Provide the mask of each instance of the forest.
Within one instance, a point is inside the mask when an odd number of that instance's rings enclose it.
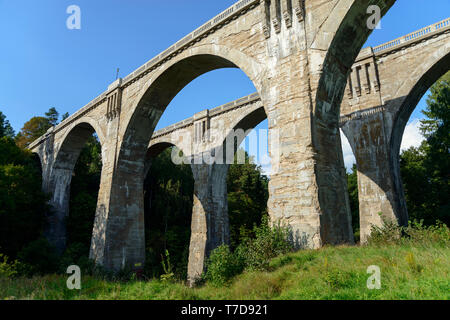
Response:
[[[62,256],[58,255],[43,235],[47,217],[53,213],[47,203],[51,195],[41,192],[42,177],[39,159],[26,149],[27,145],[42,135],[59,121],[69,117],[67,113],[61,117],[55,108],[50,108],[44,116],[36,116],[29,120],[18,133],[14,132],[5,115],[0,111],[0,275],[28,277],[55,273],[64,274],[68,265],[77,264],[84,270],[93,270],[93,265],[89,258],[90,244],[102,168],[101,147],[95,135],[90,138],[82,151],[75,167],[70,190],[70,213],[67,219],[67,247]],[[186,279],[194,183],[190,165],[174,165],[170,160],[171,149],[167,149],[154,158],[144,184],[146,260],[143,277],[150,279],[169,274],[176,279]],[[417,148],[413,147],[401,153],[401,173],[410,220],[428,227],[440,222],[448,225],[450,221],[449,195],[450,105],[450,72],[434,84],[427,99],[427,105],[421,125],[421,131],[426,140]],[[230,165],[227,182],[231,240],[229,247],[220,249],[211,259],[229,257],[229,253],[241,251],[244,244],[247,248],[261,246],[263,234],[267,231],[267,206],[269,177],[265,176],[261,168],[253,162],[252,158],[246,155],[246,164],[240,165],[234,164]],[[357,171],[356,164],[348,175],[348,187],[355,238],[358,239],[359,228]],[[272,250],[274,255],[290,251],[282,245]],[[270,245],[278,245],[273,240]]]

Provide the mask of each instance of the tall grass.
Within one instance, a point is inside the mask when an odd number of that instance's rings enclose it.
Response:
[[[428,228],[416,223],[393,238],[392,233],[382,229],[373,236],[368,245],[359,247],[353,246],[325,247],[319,250],[304,250],[279,256],[271,260],[266,271],[246,271],[232,278],[226,286],[218,287],[208,282],[196,288],[188,288],[184,282],[170,282],[157,279],[149,281],[118,281],[104,280],[90,276],[82,277],[82,289],[72,291],[66,288],[67,277],[63,275],[53,275],[29,278],[12,278],[0,275],[0,299],[164,299],[181,299],[185,300],[206,299],[395,299],[450,299],[450,281],[449,268],[450,262],[449,231],[447,227],[442,225]],[[366,283],[369,276],[366,269],[372,265],[380,266],[381,273],[381,289],[369,290]]]

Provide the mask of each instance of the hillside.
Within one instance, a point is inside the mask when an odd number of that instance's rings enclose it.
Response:
[[[20,278],[14,279],[0,278],[0,299],[164,299],[293,299],[450,299],[450,250],[447,234],[447,241],[431,242],[416,244],[411,243],[374,245],[362,247],[326,247],[316,251],[308,250],[284,255],[272,260],[270,264],[270,271],[246,272],[234,278],[228,285],[218,288],[207,283],[197,288],[191,289],[180,282],[173,283],[156,280],[145,281],[111,282],[89,276],[82,278],[82,289],[78,291],[71,291],[66,288],[67,277],[62,275],[52,275],[30,279]],[[368,277],[367,268],[372,265],[378,265],[381,270],[381,289],[369,290],[366,285]]]

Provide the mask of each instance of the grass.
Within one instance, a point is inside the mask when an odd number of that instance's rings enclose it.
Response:
[[[207,283],[199,287],[191,289],[182,282],[164,282],[157,280],[146,281],[112,282],[88,276],[82,278],[82,290],[69,290],[66,286],[67,277],[63,275],[52,275],[30,278],[12,278],[0,277],[0,299],[46,299],[50,300],[85,299],[167,300],[248,299],[287,299],[291,300],[316,299],[406,299],[410,300],[429,299],[441,299],[448,300],[450,296],[450,279],[449,275],[450,257],[450,249],[447,243],[429,243],[421,245],[402,243],[358,247],[354,246],[325,247],[319,250],[305,250],[281,256],[272,260],[270,264],[270,271],[262,272],[246,272],[234,278],[229,285],[218,288]],[[381,290],[368,290],[366,283],[368,278],[367,269],[370,265],[378,265],[381,270]]]

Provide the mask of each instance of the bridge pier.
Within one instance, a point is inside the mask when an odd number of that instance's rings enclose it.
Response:
[[[70,186],[72,175],[72,170],[68,168],[54,168],[52,174],[52,179],[49,183],[48,189],[45,191],[53,196],[49,202],[51,209],[51,215],[47,217],[45,235],[50,244],[54,246],[59,254],[63,253],[66,247],[66,220],[69,214]]]
[[[392,124],[386,111],[380,111],[347,121],[342,127],[342,129],[348,139],[356,158],[357,166],[360,224],[360,233],[361,243],[365,243],[370,235],[372,226],[382,227],[384,219],[403,225],[407,225],[408,217],[407,210],[404,201],[403,190],[395,190],[399,187],[402,188],[402,184],[400,178],[399,166],[392,166],[393,160],[393,156],[389,141],[390,134],[392,131]]]
[[[193,164],[192,167],[195,183],[194,188],[194,199],[191,229],[191,236],[188,267],[188,281],[191,286],[199,279],[205,268],[207,259],[211,251],[223,244],[229,244],[229,229],[228,208],[226,179],[228,171],[228,165],[224,164],[217,164],[213,165],[205,164]]]
[[[269,139],[269,150],[272,161],[272,172],[269,187],[268,211],[272,222],[290,226],[295,247],[317,249],[326,244],[354,243],[351,225],[351,217],[346,178],[338,126],[332,119],[338,115],[333,115],[331,111],[322,118],[314,113],[315,103],[310,98],[316,96],[318,89],[311,89],[308,79],[300,75],[309,73],[309,66],[304,56],[289,56],[279,66],[267,89],[262,92],[262,99],[268,114],[269,128],[279,139]],[[289,77],[289,83],[283,80]]]

